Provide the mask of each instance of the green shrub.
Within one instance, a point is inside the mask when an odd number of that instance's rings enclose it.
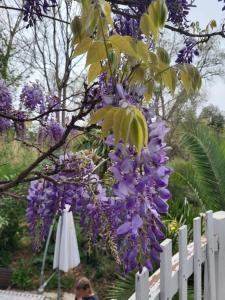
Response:
[[[74,275],[70,274],[65,274],[61,273],[61,288],[64,290],[70,290],[74,288],[75,280]],[[47,289],[56,289],[58,285],[58,281],[57,274],[48,282],[47,287]]]
[[[20,236],[22,232],[22,228],[20,228],[20,222],[24,219],[25,211],[25,205],[24,201],[17,200],[10,198],[0,198],[0,241],[1,239],[0,248],[0,252],[7,249],[10,250],[15,247],[18,241],[18,237]]]
[[[13,272],[11,282],[13,287],[15,287],[19,289],[28,289],[32,287],[32,270],[30,266],[24,262],[24,260],[20,259],[16,269]]]

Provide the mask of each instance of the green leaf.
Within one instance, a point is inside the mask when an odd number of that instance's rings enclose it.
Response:
[[[160,63],[167,65],[171,64],[170,63],[170,58],[168,53],[164,48],[158,47],[156,51],[157,56]]]
[[[148,128],[145,117],[143,115],[137,108],[135,111],[137,120],[141,126],[142,127],[143,137],[143,144],[146,146],[148,142]]]
[[[119,51],[115,51],[115,49],[112,50],[111,48],[109,51],[109,64],[111,65],[112,71],[114,71],[118,70],[120,62],[120,53]]]
[[[138,55],[139,55],[144,62],[148,62],[149,60],[149,51],[147,46],[144,42],[140,41],[138,41],[136,47]]]
[[[148,18],[145,17],[145,26],[151,27],[150,28],[150,30],[155,38],[156,39],[158,39],[158,34],[160,29],[163,28],[167,19],[168,11],[164,0],[155,0],[157,1],[152,1],[148,9]]]
[[[85,53],[88,51],[92,42],[92,39],[88,37],[86,38],[85,38],[78,44],[77,45],[75,49],[74,48],[73,56],[75,57]]]
[[[113,22],[111,14],[111,7],[110,3],[109,3],[105,1],[104,1],[102,5],[101,6],[103,12],[105,16],[108,23],[112,26],[113,24]]]
[[[75,16],[72,22],[71,23],[71,28],[73,35],[73,44],[79,43],[82,39],[82,25],[81,20],[79,16]]]
[[[98,25],[99,21],[99,14],[97,9],[92,9],[94,8],[90,6],[90,8],[88,12],[83,16],[82,23],[84,32],[86,32],[86,35],[92,35],[94,30],[95,30],[97,25]]]
[[[127,143],[130,133],[130,130],[134,115],[133,111],[127,110],[126,109],[124,115],[121,125],[121,137],[125,144]]]
[[[176,87],[176,80],[177,76],[176,75],[176,71],[173,69],[171,68],[163,72],[161,76],[162,76],[162,80],[165,85],[170,91],[173,95],[174,94]]]
[[[98,41],[94,41],[90,46],[87,54],[86,65],[87,65],[100,62],[102,60],[107,58],[107,55],[104,42]]]
[[[145,74],[145,70],[142,65],[136,67],[135,68],[132,75],[130,82],[131,86],[133,83],[134,85],[138,84],[143,83]]]
[[[96,79],[98,75],[100,75],[102,72],[102,68],[100,63],[95,63],[89,66],[91,67],[89,69],[87,79],[88,77],[88,83],[89,83]]]
[[[117,109],[117,111],[115,111],[113,119],[113,130],[115,142],[115,146],[118,143],[121,137],[121,127],[122,121],[125,111],[122,109]]]
[[[166,4],[164,0],[159,0],[155,2],[157,3],[156,7],[159,12],[159,24],[160,28],[164,27],[165,24],[167,20],[168,14],[168,10]]]
[[[141,30],[143,34],[145,34],[146,37],[149,37],[150,32],[152,31],[151,28],[152,28],[151,25],[151,21],[148,14],[146,13],[142,15],[140,21],[140,30]]]
[[[144,97],[146,102],[150,102],[152,98],[154,87],[154,82],[151,80],[149,80],[147,84],[145,86],[145,90]]]
[[[183,85],[187,93],[191,92],[191,91],[195,92],[200,89],[201,85],[201,78],[200,74],[197,69],[193,65],[189,64],[181,64],[183,65],[179,65],[180,73],[180,78]]]
[[[110,43],[112,44],[113,48],[117,48],[122,52],[129,56],[137,58],[137,54],[131,44],[132,38],[129,36],[121,36],[117,34],[114,35],[112,35],[109,39]]]
[[[136,116],[135,116],[131,124],[130,135],[130,142],[135,145],[138,155],[139,157],[141,153],[141,152],[144,142],[144,137],[142,128]]]
[[[92,114],[89,122],[90,125],[98,123],[98,122],[103,120],[105,116],[105,114],[113,107],[111,106],[107,106],[98,110]]]
[[[113,108],[111,109],[107,112],[106,112],[103,124],[102,125],[102,136],[103,138],[107,136],[108,132],[112,127],[113,125],[114,115],[112,109],[113,111]]]

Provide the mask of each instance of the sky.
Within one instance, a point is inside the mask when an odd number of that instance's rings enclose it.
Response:
[[[218,25],[219,25],[221,21],[225,18],[225,11],[221,11],[224,4],[223,1],[219,2],[218,0],[196,0],[195,3],[197,7],[192,9],[189,18],[192,21],[199,21],[200,23],[201,28],[203,28],[208,24],[210,20],[214,19],[216,20]],[[218,106],[221,110],[225,111],[225,77],[223,81],[223,79],[217,79],[208,89],[207,87],[208,100],[208,104],[211,103]],[[225,52],[225,40],[223,41],[221,37],[221,42],[223,47]]]

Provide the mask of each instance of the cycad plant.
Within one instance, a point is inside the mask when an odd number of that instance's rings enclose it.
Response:
[[[171,183],[175,181],[188,188],[192,193],[192,199],[190,199],[191,204],[197,207],[200,207],[203,212],[208,209],[217,210],[225,209],[225,142],[223,138],[206,127],[198,126],[197,127],[185,129],[181,141],[187,155],[187,160],[174,160],[173,165],[175,172],[173,177]],[[175,189],[173,192],[174,197],[177,197]]]

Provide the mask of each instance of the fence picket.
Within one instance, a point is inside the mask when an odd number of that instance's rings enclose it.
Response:
[[[214,234],[216,234],[218,238],[218,246],[219,250],[216,255],[216,284],[217,300],[222,300],[224,299],[225,289],[225,212],[220,211],[213,214],[214,224]]]
[[[187,280],[188,282],[187,273],[187,227],[188,226],[184,225],[179,229],[179,299],[182,300],[187,300]]]
[[[208,267],[209,287],[209,295],[210,300],[216,300],[216,288],[215,269],[215,264],[214,245],[214,233],[213,215],[212,211],[208,211],[206,215],[206,227],[207,247],[207,255]]]
[[[204,264],[204,300],[210,300],[209,293],[209,283],[208,268],[208,264],[207,259]]]
[[[202,295],[201,288],[202,280],[201,275],[202,277],[201,266],[202,261],[201,252],[201,219],[202,218],[198,217],[193,220],[193,227],[194,233],[193,231],[194,239],[194,300],[201,300],[201,293]]]
[[[160,300],[167,300],[171,299],[170,285],[171,285],[172,265],[171,258],[172,260],[172,243],[171,239],[167,239],[161,243],[162,251],[160,255]]]
[[[204,300],[224,300],[225,282],[225,211],[213,213],[210,211],[206,213],[205,235],[201,236],[201,218],[195,218],[193,221],[193,241],[187,245],[187,226],[185,225],[179,229],[179,252],[172,257],[172,241],[167,239],[161,243],[162,251],[160,255],[160,268],[149,278],[148,270],[144,268],[142,273],[136,275],[136,292],[128,300],[171,300],[179,291],[179,300],[188,300],[188,278],[194,273],[194,300],[201,300],[203,295]],[[204,290],[202,287],[202,265],[204,265]]]
[[[136,273],[135,279],[136,295],[135,299],[138,300],[148,300],[149,296],[149,272],[146,267],[144,267],[141,273]]]

